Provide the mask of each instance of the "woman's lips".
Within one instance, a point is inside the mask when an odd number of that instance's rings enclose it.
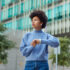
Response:
[[[35,25],[33,24],[32,24],[33,26]]]

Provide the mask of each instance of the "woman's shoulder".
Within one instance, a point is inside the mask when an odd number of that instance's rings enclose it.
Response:
[[[27,37],[33,33],[31,32],[26,32],[23,36],[23,37]]]
[[[50,35],[52,34],[46,32],[46,34],[44,31],[44,33],[46,36],[48,38],[52,36],[54,35]]]

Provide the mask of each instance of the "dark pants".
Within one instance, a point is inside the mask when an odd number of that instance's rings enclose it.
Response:
[[[49,66],[47,61],[26,61],[25,68],[24,70],[49,70]]]

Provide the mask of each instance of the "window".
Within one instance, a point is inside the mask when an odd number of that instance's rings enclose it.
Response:
[[[35,0],[30,0],[30,10],[32,10],[36,7],[35,6],[34,3],[35,5]]]
[[[54,19],[58,18],[57,17],[57,7],[55,7],[54,10]]]
[[[41,7],[43,7],[43,0],[41,0]]]
[[[52,0],[48,0],[48,4],[51,4],[52,2]]]
[[[17,29],[17,25],[16,20],[13,19],[12,22],[12,29]]]
[[[62,6],[58,6],[57,8],[58,10],[57,11],[57,15],[60,20],[62,17]]]
[[[25,24],[24,28],[27,29],[27,25],[28,21],[27,23],[27,17],[25,17],[25,23],[23,24]]]
[[[35,0],[34,3],[35,4],[34,7],[37,8],[37,0]]]
[[[65,4],[65,16],[66,18],[69,10],[69,6],[68,8],[69,4]]]
[[[27,12],[29,10],[28,7],[28,1],[25,1],[25,11]]]
[[[33,6],[34,4],[34,0],[31,0],[31,10],[35,7]]]
[[[4,23],[4,26],[11,29],[12,27],[12,22],[10,20],[8,23],[7,21],[5,25]]]
[[[28,0],[28,10],[30,10],[30,0]]]
[[[12,26],[12,22],[9,22],[8,24],[8,28],[10,28],[11,30]]]
[[[2,2],[1,3],[2,7],[5,6],[5,0],[1,0]]]
[[[21,18],[19,19],[20,23],[20,29],[23,29],[23,18]]]
[[[12,7],[8,9],[8,18],[11,18],[13,13],[13,8]]]
[[[69,17],[70,15],[70,2],[69,4]]]
[[[17,22],[17,29],[21,29],[19,30],[23,29],[23,18],[19,18],[16,22]]]
[[[1,22],[3,19],[3,11],[1,11]]]
[[[24,3],[21,3],[21,10],[20,8],[21,15],[24,11],[23,10]]]
[[[29,8],[31,11],[31,0],[29,2]]]
[[[5,0],[5,4],[10,4],[11,2],[11,0]]]
[[[51,21],[52,15],[52,9],[49,9],[48,12],[48,21]]]
[[[19,5],[18,4],[14,6],[14,16],[17,16],[19,13]]]
[[[27,17],[28,24],[27,22],[27,25],[29,29],[31,26],[29,17]]]
[[[6,8],[4,14],[5,12],[4,17],[6,20],[8,17],[8,8],[7,10]]]
[[[29,26],[31,29],[32,26],[31,19],[29,17]]]
[[[5,20],[5,9],[3,9],[2,13],[3,11],[3,20]]]
[[[24,16],[23,21],[23,29],[25,29],[26,20]]]
[[[48,4],[47,3],[47,0],[44,0],[44,5]]]
[[[40,0],[36,1],[38,2],[38,9],[40,6],[40,2],[41,4]]]
[[[9,28],[12,28],[12,22],[9,23]]]

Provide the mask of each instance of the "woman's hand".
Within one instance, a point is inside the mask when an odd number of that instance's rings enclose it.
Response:
[[[31,44],[34,48],[36,45],[36,43],[34,39]]]
[[[41,41],[38,39],[36,39],[32,41],[31,45],[34,47],[38,44],[40,44]]]

